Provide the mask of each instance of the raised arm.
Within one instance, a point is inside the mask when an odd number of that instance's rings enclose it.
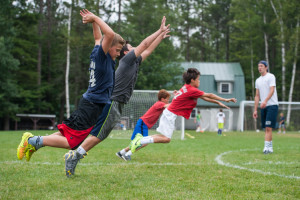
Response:
[[[170,36],[171,35],[166,35],[170,32],[168,28],[167,30],[161,33],[148,48],[142,52],[141,57],[142,55],[142,61],[144,61],[154,50],[160,43],[162,40]]]
[[[165,24],[166,20],[165,15],[162,20],[160,28],[155,32],[151,35],[146,38],[138,45],[134,51],[137,58],[138,57],[139,57],[145,49],[147,49],[152,43],[160,34],[164,32],[168,29],[170,25],[165,26]]]
[[[95,45],[100,45],[100,43],[102,38],[102,34],[100,28],[97,23],[93,22],[93,33],[95,41]]]
[[[102,48],[105,53],[106,54],[111,46],[112,43],[114,38],[115,33],[114,32],[103,20],[95,15],[91,12],[86,9],[82,9],[84,10],[80,11],[80,15],[82,16],[83,23],[92,23],[94,22],[98,24],[102,32],[103,32],[104,36],[102,43]]]

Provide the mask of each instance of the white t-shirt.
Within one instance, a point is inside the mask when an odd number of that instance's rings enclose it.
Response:
[[[223,112],[219,112],[218,111],[217,116],[218,123],[224,123],[225,114]]]
[[[274,75],[270,73],[268,73],[264,76],[260,76],[260,77],[256,79],[255,86],[255,88],[259,90],[260,100],[263,101],[266,99],[269,93],[270,89],[270,87],[275,86],[273,95],[272,96],[268,101],[267,104],[267,106],[274,105],[278,105],[278,101],[276,87],[276,80]]]

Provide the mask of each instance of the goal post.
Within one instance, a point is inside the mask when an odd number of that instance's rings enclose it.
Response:
[[[258,111],[258,117],[257,119],[253,119],[252,115],[254,110],[254,101],[241,101],[240,105],[238,123],[238,129],[242,132],[246,130],[256,130],[261,129],[260,109],[256,110]],[[279,107],[278,111],[276,128],[278,128],[279,116],[280,113],[283,113],[286,120],[286,124],[287,130],[292,131],[299,131],[300,129],[300,102],[292,102],[280,101],[279,103]],[[287,121],[287,117],[289,114],[289,122]]]
[[[140,117],[144,115],[147,111],[158,99],[157,95],[158,95],[159,90],[134,90],[132,95],[128,103],[124,106],[121,118],[115,127],[112,136],[112,138],[117,136],[119,138],[126,138],[130,137],[135,127],[136,123]],[[183,117],[177,117],[175,124],[175,130],[172,138],[177,139],[184,139],[184,133],[185,129]],[[149,135],[156,134],[156,129],[159,124],[159,119],[155,124],[149,131]],[[167,91],[171,94],[170,99],[170,103],[174,96],[172,91]]]

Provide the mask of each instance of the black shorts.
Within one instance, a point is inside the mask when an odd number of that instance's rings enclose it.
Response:
[[[93,103],[89,101],[82,97],[81,97],[77,110],[74,111],[69,118],[63,121],[64,125],[65,124],[69,127],[75,130],[86,130],[94,126],[105,105],[104,103]]]

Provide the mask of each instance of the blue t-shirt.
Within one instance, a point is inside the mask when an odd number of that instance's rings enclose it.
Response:
[[[280,121],[282,121],[281,125],[282,124],[285,124],[285,117],[283,116],[284,117],[280,117]]]
[[[111,103],[110,98],[113,90],[114,84],[114,74],[115,70],[114,68],[116,63],[115,62],[107,52],[106,56],[102,48],[102,45],[96,45],[93,50],[90,56],[90,61],[89,74],[90,72],[89,86],[87,90],[83,95],[84,98],[91,102],[96,103]]]

